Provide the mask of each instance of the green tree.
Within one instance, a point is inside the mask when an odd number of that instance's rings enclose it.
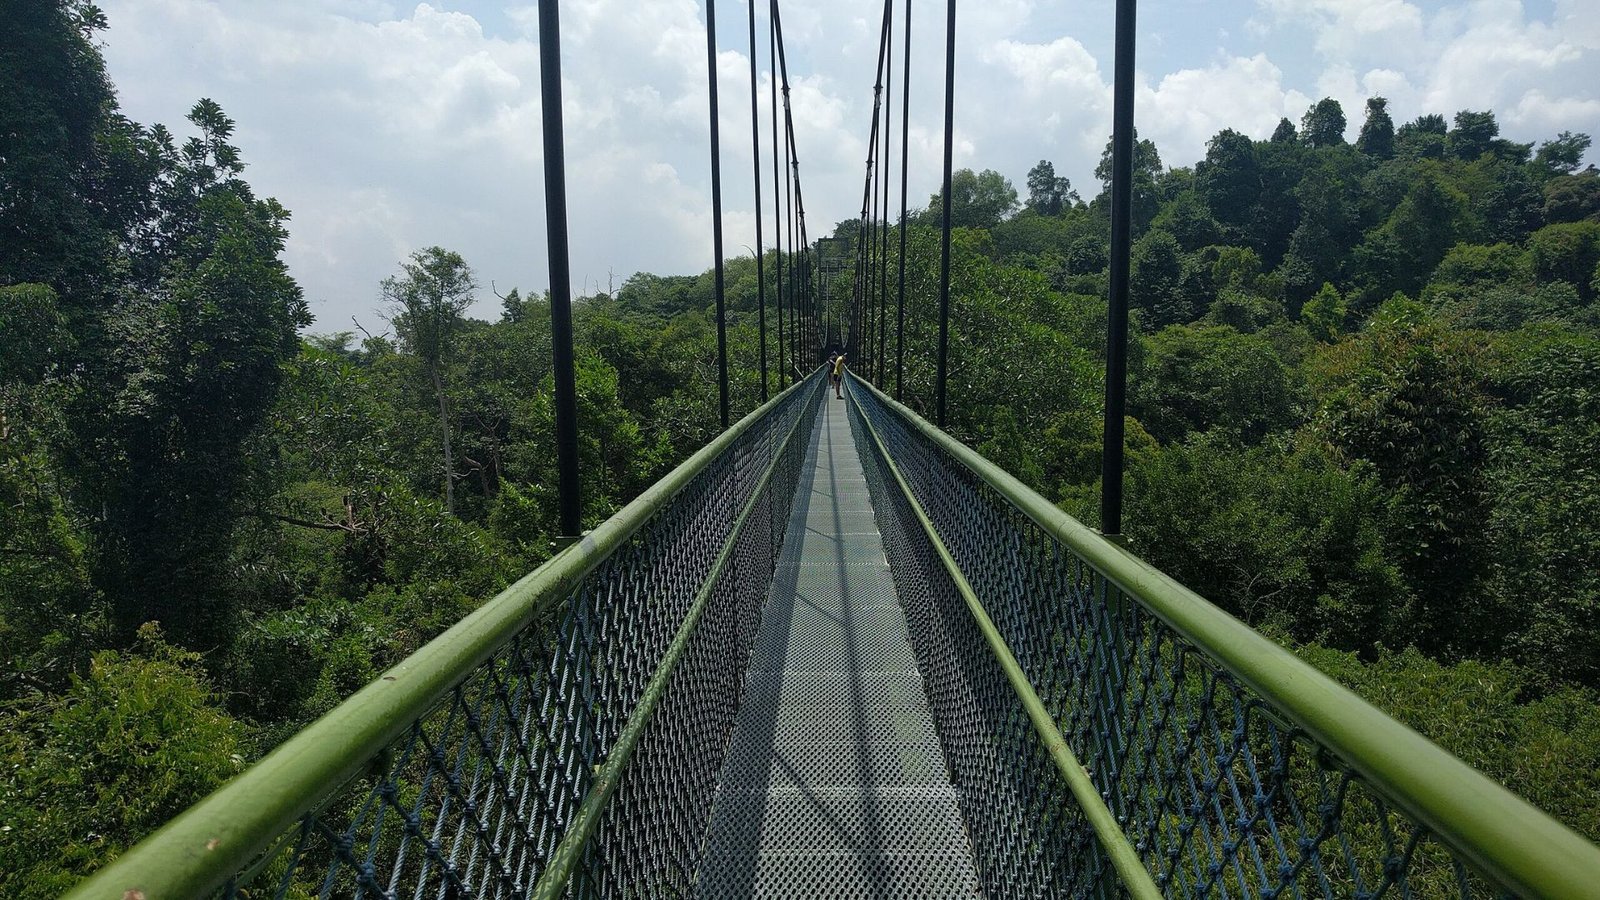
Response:
[[[996,171],[987,169],[979,174],[965,168],[952,172],[951,191],[951,227],[991,228],[1018,210],[1018,194],[1010,181]],[[942,191],[931,197],[923,218],[924,224],[937,225],[942,219]]]
[[[1486,603],[1463,608],[1460,598],[1477,595],[1487,565],[1483,524],[1489,513],[1487,482],[1489,404],[1484,389],[1484,355],[1477,338],[1431,321],[1421,307],[1399,296],[1381,307],[1363,335],[1328,348],[1317,366],[1318,430],[1330,443],[1351,458],[1368,461],[1392,495],[1396,516],[1389,540],[1417,601],[1410,638],[1429,653],[1458,654],[1491,652],[1502,633],[1491,625],[1499,613]]]
[[[1160,230],[1151,230],[1135,244],[1132,252],[1130,288],[1130,306],[1140,311],[1140,322],[1147,331],[1155,331],[1167,325],[1192,321],[1198,312],[1186,302],[1187,298],[1179,290],[1184,271],[1183,248],[1171,234]]]
[[[1400,127],[1397,132],[1395,144],[1397,156],[1406,160],[1441,159],[1446,155],[1448,124],[1441,114],[1426,114]]]
[[[1452,155],[1459,159],[1471,161],[1492,149],[1499,134],[1499,126],[1493,113],[1489,111],[1478,112],[1467,110],[1456,112],[1453,128],[1448,132],[1448,146]]]
[[[1499,342],[1503,361],[1494,373],[1494,390],[1500,403],[1492,418],[1494,436],[1489,481],[1494,500],[1488,522],[1494,556],[1492,593],[1510,615],[1500,626],[1510,633],[1514,657],[1556,678],[1600,688],[1600,473],[1595,472],[1595,448],[1600,445],[1600,341],[1595,332],[1545,325],[1502,336]]]
[[[1533,161],[1536,168],[1543,171],[1547,176],[1570,175],[1576,172],[1582,164],[1583,157],[1593,143],[1589,134],[1562,131],[1556,138],[1542,143]]]
[[[453,457],[453,432],[445,382],[446,363],[455,349],[455,339],[463,327],[462,313],[474,302],[477,285],[470,269],[458,253],[434,246],[413,253],[409,261],[401,264],[402,275],[388,277],[382,284],[383,295],[392,305],[393,320],[404,346],[421,364],[437,404],[443,466],[442,470],[446,508],[454,514],[456,469]]]
[[[1038,164],[1029,171],[1027,177],[1027,185],[1029,192],[1028,207],[1041,215],[1058,215],[1065,208],[1078,202],[1079,198],[1077,193],[1072,187],[1069,179],[1056,175],[1052,163],[1046,160],[1040,160]]]
[[[116,632],[126,640],[141,623],[155,619],[183,646],[213,646],[234,619],[222,575],[235,520],[248,503],[254,468],[247,443],[268,416],[287,362],[299,351],[296,330],[311,320],[303,296],[281,260],[288,214],[275,200],[257,200],[238,174],[244,166],[228,141],[233,123],[204,100],[190,114],[203,133],[180,152],[163,153],[152,225],[136,266],[154,274],[148,288],[136,282],[123,288],[118,305],[100,320],[64,411],[72,439],[63,449],[76,501],[94,509],[96,582],[112,602]]]
[[[1270,142],[1276,144],[1288,144],[1297,143],[1299,139],[1298,132],[1290,119],[1282,117],[1270,137]]]
[[[1156,145],[1148,139],[1140,139],[1135,128],[1132,161],[1132,224],[1136,235],[1147,227],[1159,210],[1161,199],[1159,181],[1165,171]],[[1109,202],[1112,165],[1112,142],[1108,140],[1094,174],[1102,185],[1102,193],[1097,201],[1104,209],[1104,204]]]
[[[1360,152],[1381,159],[1391,158],[1395,151],[1395,127],[1392,119],[1387,110],[1387,99],[1382,97],[1371,97],[1366,102],[1366,117],[1359,134],[1356,145]]]
[[[1529,253],[1534,277],[1541,282],[1564,281],[1575,286],[1585,303],[1593,301],[1594,295],[1589,279],[1600,260],[1600,223],[1589,222],[1550,225],[1538,230],[1528,240]]]
[[[1185,251],[1192,252],[1218,243],[1223,238],[1222,229],[1212,215],[1201,195],[1191,189],[1180,193],[1165,205],[1151,224],[1152,229],[1165,231],[1174,236]]]
[[[1219,325],[1174,325],[1161,330],[1149,339],[1145,364],[1134,384],[1132,410],[1150,434],[1166,444],[1179,440],[1191,433],[1217,429],[1249,445],[1290,423],[1294,396],[1289,374],[1266,337]]]
[[[1545,182],[1543,189],[1543,219],[1548,224],[1553,224],[1585,220],[1600,221],[1600,173],[1587,173],[1556,176]]]
[[[1367,652],[1402,635],[1410,600],[1389,548],[1387,495],[1368,466],[1343,467],[1329,454],[1311,445],[1289,448],[1272,443],[1242,449],[1222,434],[1194,435],[1185,442],[1130,456],[1127,533],[1135,549],[1151,563],[1247,623],[1302,640],[1320,640],[1345,649]]]
[[[1209,141],[1205,158],[1194,166],[1197,188],[1204,197],[1211,212],[1233,238],[1244,235],[1255,214],[1255,209],[1260,200],[1263,185],[1254,142],[1244,135],[1231,129],[1224,129]]]
[[[147,211],[154,161],[145,131],[117,113],[114,92],[95,42],[95,33],[107,27],[103,13],[87,0],[44,0],[4,4],[5,29],[0,29],[0,160],[5,160],[0,193],[0,285],[33,282],[51,285],[63,298],[63,310],[76,325],[107,304],[111,282],[109,264],[120,242]]]
[[[1346,118],[1339,102],[1331,98],[1323,98],[1308,109],[1301,122],[1300,131],[1302,141],[1313,148],[1330,147],[1345,143],[1344,132],[1346,125]]]
[[[1302,308],[1302,321],[1313,338],[1319,341],[1330,343],[1337,340],[1343,331],[1347,310],[1344,299],[1333,285],[1325,282],[1321,288]]]
[[[62,695],[36,698],[0,713],[0,758],[6,769],[7,840],[0,840],[0,891],[14,897],[53,897],[62,893],[231,777],[240,769],[246,731],[218,708],[214,693],[199,669],[199,657],[170,648],[153,627],[145,627],[133,652],[103,651],[95,655],[91,668]]]
[[[1395,291],[1417,293],[1456,240],[1463,227],[1467,198],[1461,191],[1451,186],[1436,169],[1421,169],[1404,199],[1383,225],[1369,233],[1354,255],[1359,280],[1369,301]]]

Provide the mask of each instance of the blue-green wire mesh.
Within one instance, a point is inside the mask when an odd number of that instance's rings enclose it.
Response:
[[[822,382],[815,378],[756,421],[546,615],[530,623],[445,695],[357,780],[329,798],[223,889],[222,896],[245,898],[517,898],[529,895],[590,789],[592,780],[628,721],[763,474],[775,462],[774,473],[757,502],[617,791],[568,888],[569,897],[681,897],[693,884],[705,826],[761,604],[783,536]],[[802,436],[777,453],[791,430]]]
[[[1095,571],[1045,529],[865,390],[855,390],[856,410],[870,420],[954,559],[1165,895],[1186,898],[1482,898],[1502,896],[1430,833],[1201,650]],[[992,896],[1008,895],[1010,883],[1026,884],[1028,895],[1091,896],[1108,875],[1062,786],[1047,775],[1035,744],[1018,736],[1030,727],[1015,709],[1003,710],[1003,698],[975,647],[982,642],[909,527],[886,521],[883,533],[900,532],[903,552],[891,551],[904,597],[912,594],[905,580],[927,580],[929,601],[912,626],[925,672],[949,669],[940,733],[953,760],[973,760],[968,825]],[[873,484],[888,497],[900,491],[880,475]],[[985,777],[994,780],[996,797],[982,798]]]

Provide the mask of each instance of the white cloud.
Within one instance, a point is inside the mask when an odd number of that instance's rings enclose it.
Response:
[[[288,261],[330,328],[375,306],[378,283],[410,249],[437,243],[462,251],[487,283],[538,291],[545,283],[537,22],[532,2],[501,8],[484,0],[391,3],[378,0],[102,0],[110,19],[105,51],[127,113],[140,121],[176,124],[195,98],[213,96],[236,120],[251,183],[293,210]],[[1600,133],[1600,101],[1593,76],[1600,47],[1600,7],[1591,0],[1556,0],[1548,16],[1532,17],[1517,0],[1481,0],[1440,10],[1404,0],[1235,0],[1179,9],[1160,26],[1175,39],[1142,44],[1136,118],[1170,165],[1191,165],[1215,131],[1228,126],[1265,138],[1282,115],[1297,121],[1316,94],[1339,97],[1356,131],[1365,97],[1387,95],[1397,121],[1428,111],[1495,107],[1509,136],[1528,141],[1566,128]],[[696,0],[576,0],[563,4],[563,77],[574,282],[604,285],[608,271],[699,272],[711,262],[705,34]],[[962,6],[957,48],[956,165],[995,168],[1019,183],[1032,163],[1047,157],[1086,194],[1110,128],[1110,19],[1094,9],[1070,19],[1045,3],[1007,0]],[[879,24],[876,5],[820,0],[783,9],[797,138],[813,238],[859,210]],[[718,5],[723,180],[728,252],[753,241],[748,58],[743,4]],[[916,208],[936,189],[942,153],[944,17],[938,7],[918,4],[913,29],[910,195]],[[764,14],[758,34],[760,142],[770,152],[767,63]],[[891,94],[898,145],[901,66],[898,46]],[[764,213],[772,225],[770,159],[763,164]],[[477,314],[496,314],[488,292]]]
[[[1362,101],[1377,94],[1390,98],[1390,112],[1400,121],[1434,111],[1449,116],[1460,109],[1495,109],[1513,137],[1528,140],[1548,136],[1555,127],[1595,131],[1596,71],[1600,69],[1600,7],[1588,0],[1556,0],[1550,19],[1533,18],[1521,0],[1483,0],[1442,6],[1430,12],[1402,0],[1257,0],[1258,6],[1272,16],[1271,36],[1282,36],[1303,27],[1311,30],[1323,67],[1317,80],[1320,94],[1341,100],[1351,120],[1351,134],[1358,128]]]
[[[1260,140],[1269,136],[1283,115],[1296,120],[1309,103],[1307,96],[1283,85],[1283,73],[1264,53],[1248,57],[1225,57],[1202,69],[1186,69],[1166,75],[1153,87],[1142,85],[1135,112],[1143,134],[1155,139],[1167,165],[1187,165],[1204,155],[1206,142],[1220,130],[1230,127]]]

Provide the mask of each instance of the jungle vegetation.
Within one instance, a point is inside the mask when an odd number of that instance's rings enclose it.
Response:
[[[391,316],[368,331],[318,332],[282,257],[291,212],[252,191],[230,117],[202,99],[176,131],[124,117],[94,40],[106,22],[92,4],[14,3],[0,45],[0,656],[0,894],[50,897],[111,858],[550,555],[555,525],[548,301],[537,291],[508,290],[495,322],[463,315],[481,291],[465,249],[419,248],[379,286]],[[1168,167],[1148,139],[1137,144],[1128,531],[1138,553],[1594,839],[1600,836],[1600,172],[1581,165],[1590,137],[1564,132],[1534,146],[1500,138],[1493,112],[1467,110],[1396,124],[1375,97],[1352,145],[1339,103],[1325,99],[1263,141],[1224,129],[1192,165]],[[1025,176],[1026,197],[996,171],[956,174],[950,431],[1093,525],[1102,410],[1108,220],[1104,182],[1087,201],[1044,160]],[[717,433],[716,349],[711,276],[638,275],[575,306],[585,521],[598,523]],[[904,222],[908,240],[906,399],[924,410],[931,401],[939,198]],[[736,414],[758,403],[755,262],[729,260],[730,353]]]

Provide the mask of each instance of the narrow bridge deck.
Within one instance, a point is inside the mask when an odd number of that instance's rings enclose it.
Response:
[[[782,556],[778,562],[746,678],[745,695],[720,778],[699,885],[701,897],[976,897],[978,889],[974,865],[877,525],[843,401],[828,397],[813,433]]]

